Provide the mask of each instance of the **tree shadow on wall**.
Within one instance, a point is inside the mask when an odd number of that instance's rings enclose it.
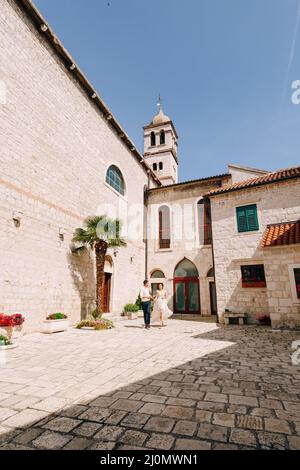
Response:
[[[90,312],[95,308],[95,297],[96,283],[93,258],[90,252],[86,249],[79,254],[71,251],[68,255],[69,268],[71,273],[74,285],[79,293],[81,305],[80,312],[81,319],[85,319]]]

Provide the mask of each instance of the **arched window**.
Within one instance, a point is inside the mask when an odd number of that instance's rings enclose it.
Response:
[[[166,131],[162,130],[160,132],[160,142],[161,146],[163,144],[165,144],[165,132]]]
[[[157,171],[157,163],[153,163],[153,171]]]
[[[165,278],[165,277],[164,273],[160,270],[156,270],[152,272],[151,277],[152,278],[161,278],[159,279]]]
[[[164,205],[159,208],[159,248],[161,249],[165,249],[170,248],[170,211],[169,207]]]
[[[210,202],[208,199],[201,199],[197,204],[198,219],[199,241],[200,245],[207,245],[212,243],[211,217]]]
[[[163,162],[159,162],[159,170],[163,170]]]
[[[197,277],[199,276],[198,271],[195,265],[191,261],[186,258],[185,258],[176,266],[174,274],[175,279],[177,277],[183,278],[181,277]]]
[[[156,136],[153,130],[150,135],[151,146],[155,146],[156,144]]]
[[[214,278],[214,269],[213,267],[209,269],[207,273],[207,277],[212,278]]]
[[[125,193],[125,185],[123,177],[121,172],[115,165],[111,165],[108,169],[107,171],[106,178],[106,182],[119,193],[122,195],[126,194]]]
[[[158,289],[159,284],[161,283],[160,281],[161,279],[165,279],[165,277],[164,273],[160,270],[154,270],[151,275],[151,286],[152,294],[155,295]]]

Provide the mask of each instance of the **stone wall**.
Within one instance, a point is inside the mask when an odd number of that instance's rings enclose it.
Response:
[[[293,317],[295,321],[299,322],[299,306],[291,301],[291,284],[287,279],[288,264],[299,261],[300,246],[276,248],[262,248],[261,244],[264,231],[268,224],[300,219],[300,180],[291,180],[285,182],[270,184],[250,189],[232,192],[211,198],[213,237],[216,282],[218,305],[218,313],[220,317],[226,308],[235,311],[246,312],[250,314],[250,319],[254,321],[257,314],[271,314],[273,324],[277,325],[280,319]],[[257,204],[259,224],[259,230],[254,232],[238,233],[236,218],[236,207],[249,204]],[[243,288],[241,284],[241,267],[245,264],[264,264],[267,284],[267,288]]]
[[[123,208],[143,202],[143,191],[148,179],[145,171],[72,77],[37,31],[12,0],[0,0],[0,41],[1,45],[0,76],[6,88],[6,102],[0,105],[1,150],[0,211],[1,230],[0,235],[1,256],[0,277],[0,310],[9,313],[18,311],[26,314],[28,329],[39,329],[43,318],[49,313],[62,310],[74,321],[85,315],[93,305],[95,285],[95,278],[93,256],[86,254],[80,257],[71,254],[69,245],[75,228],[81,226],[84,218],[104,211],[103,205],[111,205],[105,209],[111,216],[121,202]],[[129,241],[127,248],[120,248],[116,257],[111,251],[114,264],[112,307],[113,312],[120,314],[123,304],[135,300],[144,272],[145,247],[141,235],[137,240]],[[106,170],[111,163],[117,165],[123,173],[126,185],[126,197],[120,196],[105,183]],[[22,212],[20,227],[14,226],[13,217],[14,212]],[[64,241],[59,238],[59,231],[64,231]]]

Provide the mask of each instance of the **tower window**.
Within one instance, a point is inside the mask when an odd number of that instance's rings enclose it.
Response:
[[[157,163],[153,163],[153,171],[157,171]]]
[[[159,170],[163,170],[163,162],[159,162]]]
[[[156,136],[154,132],[152,131],[150,135],[151,146],[155,146],[156,144]]]
[[[165,132],[166,131],[162,130],[160,132],[160,142],[161,146],[163,144],[165,144]]]

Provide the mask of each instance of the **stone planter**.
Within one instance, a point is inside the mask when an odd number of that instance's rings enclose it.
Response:
[[[68,329],[69,325],[69,320],[67,319],[60,319],[56,320],[44,320],[43,325],[43,333],[49,334],[66,331]]]
[[[5,350],[13,349],[17,347],[18,347],[18,345],[14,343],[13,344],[7,345],[1,345],[0,343],[0,351]]]
[[[144,317],[143,310],[140,310],[136,313],[138,314],[138,318],[143,318]]]
[[[125,314],[129,320],[133,320],[138,318],[138,312],[126,312],[126,314]]]

